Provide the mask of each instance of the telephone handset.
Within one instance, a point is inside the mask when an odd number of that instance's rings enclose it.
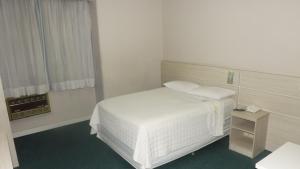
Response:
[[[246,110],[247,111],[253,113],[255,113],[259,111],[260,109],[261,111],[261,108],[257,106],[253,105],[251,105],[247,107]]]

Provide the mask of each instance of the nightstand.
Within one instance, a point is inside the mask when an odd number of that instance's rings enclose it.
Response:
[[[263,151],[265,150],[266,139],[268,123],[268,117],[269,113],[264,111],[259,111],[255,113],[251,113],[246,111],[239,112],[235,110],[232,114],[231,126],[230,137],[229,149],[249,157],[253,158]]]

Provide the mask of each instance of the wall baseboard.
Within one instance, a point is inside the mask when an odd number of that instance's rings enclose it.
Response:
[[[88,117],[83,117],[75,119],[73,119],[57,123],[43,126],[31,129],[18,132],[13,133],[13,138],[16,138],[32,134],[40,132],[45,131],[56,128],[61,127],[68,125],[69,125],[81,122],[86,121],[90,119],[90,116],[86,116]]]

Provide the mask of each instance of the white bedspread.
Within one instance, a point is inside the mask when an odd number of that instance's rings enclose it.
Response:
[[[223,135],[224,111],[224,102],[209,100],[199,97],[165,88],[157,89],[108,99],[98,103],[94,110],[90,123],[92,130],[92,134],[97,133],[101,140],[101,133],[108,133],[122,142],[128,148],[133,150],[132,158],[144,168],[152,168],[152,164],[161,157],[185,147],[195,144],[204,138],[208,135],[216,136]]]

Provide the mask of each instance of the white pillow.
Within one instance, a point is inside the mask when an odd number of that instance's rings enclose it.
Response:
[[[188,92],[190,94],[191,94],[195,95],[209,98],[218,100],[232,96],[234,96],[236,92],[232,90],[222,88],[218,87],[199,87],[201,88],[194,89]]]
[[[172,81],[164,83],[164,86],[171,89],[178,91],[184,92],[188,92],[194,89],[199,88],[199,85],[195,83],[186,81]]]

